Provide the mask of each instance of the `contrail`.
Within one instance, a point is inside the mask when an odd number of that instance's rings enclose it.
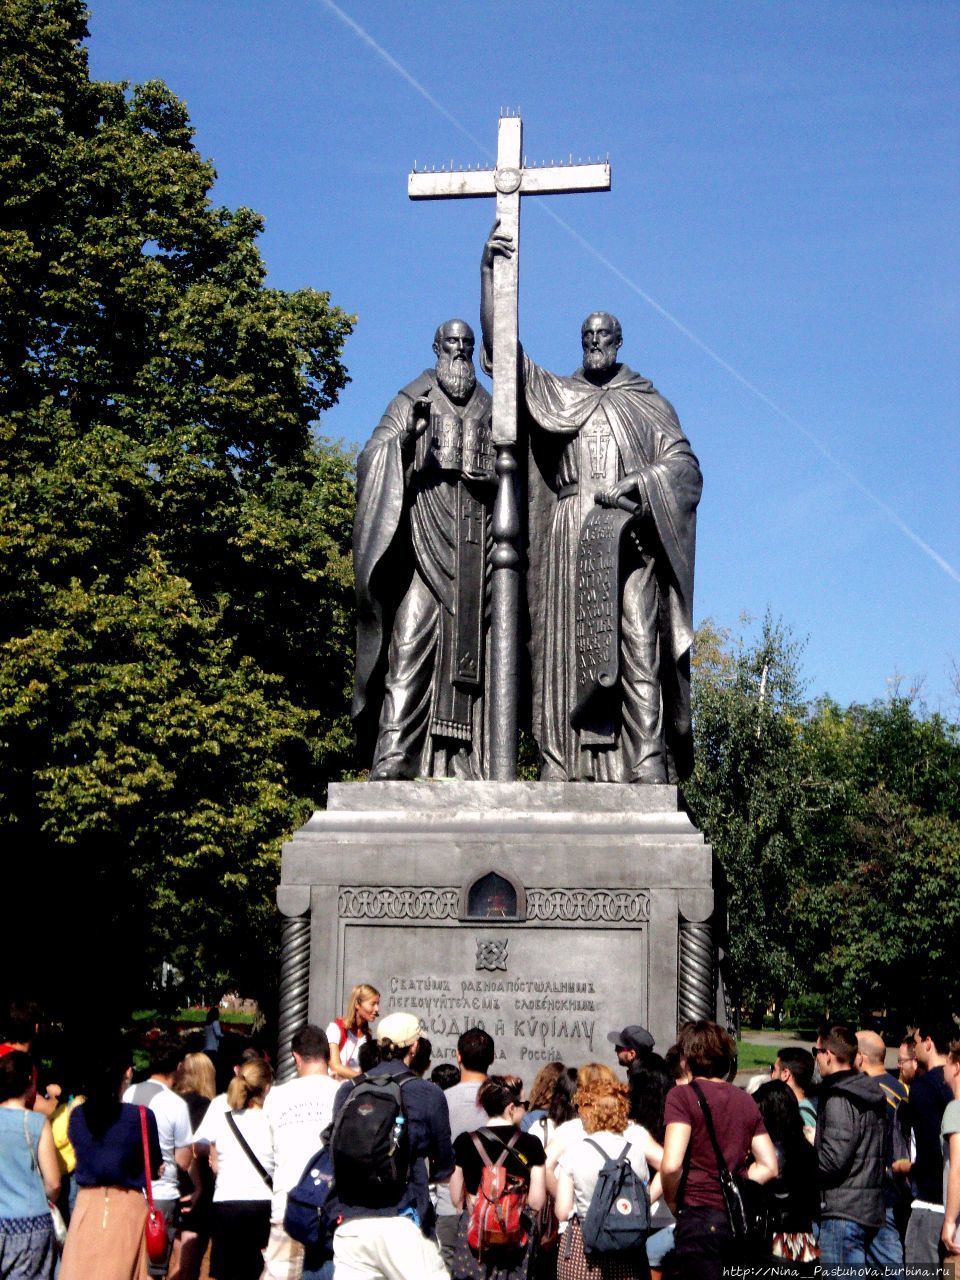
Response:
[[[874,492],[825,446],[816,434],[754,384],[620,269],[542,199],[536,197],[536,202],[545,213],[589,254],[706,355],[772,411],[806,438],[825,459],[851,484],[867,498],[918,548],[955,582],[960,583],[960,572],[915,532],[889,504]],[[361,26],[333,0],[319,1],[345,25],[451,125],[489,159],[494,155],[479,139]]]

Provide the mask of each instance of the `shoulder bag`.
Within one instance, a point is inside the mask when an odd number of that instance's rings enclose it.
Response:
[[[708,1135],[715,1155],[721,1191],[729,1224],[735,1239],[744,1240],[757,1234],[756,1224],[752,1221],[743,1197],[740,1184],[728,1168],[716,1137],[711,1111],[705,1095],[696,1080],[692,1080],[689,1086],[694,1093],[703,1114]]]
[[[147,1128],[146,1107],[139,1105],[144,1167],[145,1187],[148,1209],[145,1227],[145,1239],[148,1256],[152,1262],[158,1263],[166,1260],[168,1245],[166,1221],[163,1212],[155,1205],[153,1195],[150,1154]]]

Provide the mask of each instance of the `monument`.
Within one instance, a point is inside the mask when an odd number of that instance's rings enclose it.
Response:
[[[283,919],[279,1061],[294,1030],[306,1020],[329,1022],[354,982],[369,982],[381,991],[381,1014],[403,1008],[420,1015],[438,1061],[453,1059],[458,1034],[482,1024],[495,1037],[499,1064],[530,1078],[544,1061],[617,1061],[606,1033],[632,1022],[648,1026],[662,1050],[672,1042],[678,1023],[716,1012],[711,852],[678,804],[676,785],[692,767],[689,685],[696,508],[702,486],[698,464],[672,407],[647,381],[618,360],[623,335],[616,317],[596,311],[581,326],[582,365],[570,376],[554,375],[534,364],[518,344],[517,303],[521,195],[610,189],[609,164],[527,167],[518,117],[500,120],[496,169],[410,174],[411,199],[496,196],[497,218],[481,261],[481,363],[493,376],[492,402],[474,378],[474,333],[463,320],[442,322],[433,340],[437,363],[394,397],[360,457],[354,548],[358,598],[358,644],[354,716],[370,780],[330,786],[328,802],[284,847],[278,903]],[[541,757],[540,781],[516,781],[518,717],[531,727]],[[528,637],[529,679],[521,679],[521,634]]]

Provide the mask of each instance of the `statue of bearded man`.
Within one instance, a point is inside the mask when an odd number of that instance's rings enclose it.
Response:
[[[484,713],[487,676],[484,653],[489,611],[488,570],[490,526],[495,484],[490,395],[477,382],[473,362],[474,334],[465,321],[451,320],[438,327],[432,347],[438,361],[393,398],[359,458],[353,548],[358,606],[356,674],[352,713],[362,754],[372,759],[370,781],[427,777],[483,778],[486,741]]]
[[[696,515],[702,484],[700,468],[671,404],[643,377],[618,360],[622,337],[619,320],[605,312],[594,312],[581,325],[582,364],[571,376],[555,375],[537,365],[522,350],[519,367],[522,407],[529,436],[526,593],[529,616],[533,734],[540,749],[542,780],[662,784],[682,781],[691,771],[690,663]],[[496,225],[484,248],[481,269],[481,313],[485,361],[493,354],[493,259],[515,253],[515,240]]]

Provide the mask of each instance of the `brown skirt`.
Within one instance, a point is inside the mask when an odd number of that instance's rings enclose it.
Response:
[[[70,1222],[61,1262],[58,1280],[148,1280],[148,1263],[144,1233],[147,1205],[142,1192],[115,1187],[80,1188]]]
[[[572,1217],[560,1239],[557,1260],[557,1280],[649,1280],[649,1268],[644,1250],[602,1255],[595,1260],[588,1259],[584,1251],[580,1221]]]

